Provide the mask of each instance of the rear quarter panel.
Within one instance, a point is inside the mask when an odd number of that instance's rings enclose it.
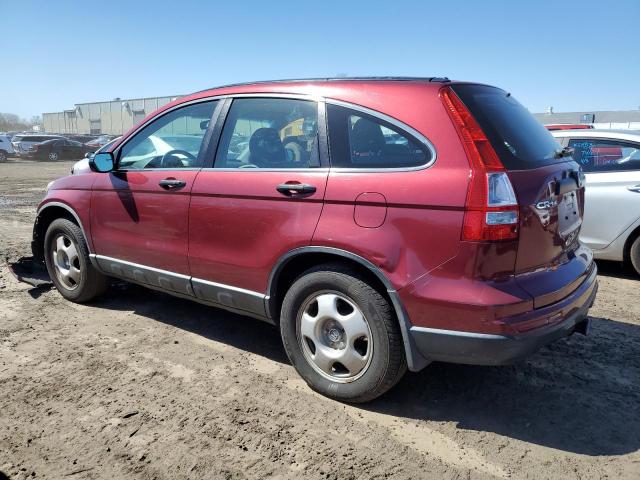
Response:
[[[366,258],[382,270],[396,289],[400,289],[419,278],[457,254],[459,247],[464,206],[470,170],[463,147],[438,95],[438,87],[421,85],[387,90],[383,94],[371,89],[357,91],[347,100],[393,117],[421,133],[432,143],[436,151],[436,160],[430,167],[419,170],[395,171],[343,171],[331,169],[327,185],[324,208],[312,244],[345,249]],[[359,209],[363,206],[369,209],[385,209],[383,225],[373,228],[361,227],[354,219],[356,203]],[[362,193],[381,194],[364,196],[366,200],[384,197],[385,204],[356,200]]]

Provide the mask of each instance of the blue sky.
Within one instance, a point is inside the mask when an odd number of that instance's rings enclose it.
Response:
[[[183,94],[221,84],[262,79],[307,77],[376,75],[439,76],[490,83],[509,90],[533,112],[540,111],[553,104],[555,111],[640,109],[640,0],[616,1],[438,1],[266,1],[238,0],[222,2],[182,0],[170,1],[59,1],[1,0],[3,61],[0,79],[0,111],[16,113],[24,117],[72,108],[75,103],[125,98]]]

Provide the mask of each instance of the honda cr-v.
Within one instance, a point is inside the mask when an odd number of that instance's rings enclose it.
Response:
[[[186,298],[278,324],[286,351],[294,367],[313,389],[342,401],[367,402],[392,387],[407,369],[417,371],[433,361],[494,365],[512,362],[561,337],[587,330],[587,312],[597,291],[596,270],[591,251],[578,241],[584,206],[583,175],[571,156],[509,93],[494,87],[439,78],[380,78],[265,82],[216,88],[179,99],[159,109],[90,161],[92,171],[59,179],[52,184],[38,210],[33,239],[34,255],[43,260],[59,292],[70,301],[86,302],[105,292],[113,276]]]

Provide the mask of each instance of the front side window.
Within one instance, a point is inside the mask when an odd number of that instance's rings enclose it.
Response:
[[[345,107],[330,104],[327,106],[331,162],[332,167],[347,168],[405,168],[424,166],[432,159],[432,153],[427,147],[408,133],[389,123],[377,117]]]
[[[640,144],[636,144],[628,142],[612,140],[586,139],[570,139],[568,146],[574,149],[573,157],[576,162],[580,164],[585,172],[604,172],[619,171],[640,170]]]
[[[144,128],[122,147],[119,159],[119,168],[124,169],[177,168],[198,168],[202,166],[203,159],[200,149],[217,101],[211,101],[195,104],[175,110],[157,119]]]
[[[215,162],[215,168],[263,169],[300,168],[319,166],[317,130],[318,108],[316,102],[304,100],[271,98],[241,98],[233,101],[224,126]]]

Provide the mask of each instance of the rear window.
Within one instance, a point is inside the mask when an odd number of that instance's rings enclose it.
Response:
[[[534,118],[527,109],[508,93],[498,88],[480,85],[464,84],[458,84],[451,86],[480,125],[496,152],[507,169],[514,170],[530,169],[565,160],[556,158],[556,151],[562,148],[548,130]]]

